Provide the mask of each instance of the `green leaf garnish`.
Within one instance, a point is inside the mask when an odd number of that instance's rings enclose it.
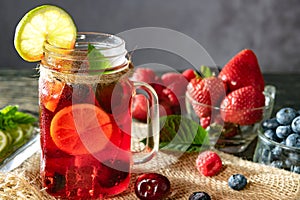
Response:
[[[33,133],[34,128],[34,124],[37,120],[36,118],[29,114],[22,112],[18,111],[18,106],[9,105],[0,110],[0,136],[1,134],[0,143],[0,165],[2,161],[23,145],[30,139]]]
[[[171,115],[165,116],[160,118],[160,125],[161,129],[160,134],[160,149],[171,150],[191,152],[198,152],[205,148],[209,147],[209,138],[206,130],[202,128],[199,124],[190,119],[180,115]]]
[[[91,71],[97,70],[101,70],[112,67],[111,66],[111,64],[107,58],[98,50],[93,45],[89,44],[88,44],[88,51],[87,58],[88,56],[89,66]]]
[[[33,123],[37,121],[37,119],[29,114],[22,112],[18,111],[18,106],[14,106],[8,105],[10,106],[7,106],[1,110],[0,111],[0,130],[8,130],[16,128],[18,125],[23,124],[29,124]]]
[[[209,77],[213,76],[213,74],[210,68],[206,66],[202,65],[200,68],[200,72],[202,75],[202,76],[206,78]]]

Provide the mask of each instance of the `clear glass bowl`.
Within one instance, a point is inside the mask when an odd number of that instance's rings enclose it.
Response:
[[[285,145],[271,140],[266,137],[263,133],[261,127],[258,131],[258,140],[256,148],[254,153],[253,160],[255,162],[276,167],[282,169],[298,173],[300,174],[300,148],[293,147],[289,147]]]
[[[194,120],[198,122],[201,120],[195,112],[194,108],[210,109],[211,111],[210,121],[208,126],[204,128],[208,131],[210,138],[211,145],[215,146],[219,150],[230,153],[239,153],[244,151],[248,146],[257,136],[257,130],[260,125],[260,122],[265,119],[270,118],[273,109],[275,98],[276,88],[270,85],[266,85],[263,93],[265,97],[265,106],[258,108],[243,110],[231,110],[230,112],[238,114],[250,113],[261,113],[261,119],[253,124],[249,125],[243,125],[225,122],[223,120],[220,116],[221,107],[213,107],[209,105],[202,104],[196,101],[189,96],[187,92],[186,97],[186,103],[187,115]]]

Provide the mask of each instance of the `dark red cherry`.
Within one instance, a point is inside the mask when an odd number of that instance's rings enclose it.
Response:
[[[169,195],[170,191],[170,182],[167,177],[157,173],[145,173],[147,174],[143,174],[138,177],[135,183],[135,192],[138,198],[142,200],[154,200],[163,199],[167,197]]]

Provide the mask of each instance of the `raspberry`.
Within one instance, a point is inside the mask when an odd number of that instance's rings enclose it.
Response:
[[[197,160],[196,161],[196,166],[199,172],[205,176],[213,176],[215,175],[221,170],[222,166],[222,161],[218,154],[212,151],[206,150],[208,151],[201,152],[198,156]]]

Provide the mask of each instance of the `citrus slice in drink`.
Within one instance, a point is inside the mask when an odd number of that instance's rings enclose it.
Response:
[[[45,41],[54,46],[61,48],[65,48],[69,49],[74,47],[75,42],[77,33],[76,27],[71,16],[67,12],[60,8],[56,6],[50,5],[42,5],[31,10],[27,13],[23,17],[18,24],[15,31],[14,44],[17,51],[22,58],[27,61],[31,62],[35,62],[41,60],[43,53],[43,46]]]
[[[72,155],[80,155],[98,152],[103,149],[110,140],[112,136],[113,132],[117,130],[116,124],[110,116],[104,111],[100,108],[94,105],[90,104],[76,104],[64,108],[57,113],[52,120],[50,128],[50,133],[53,140],[57,147],[63,151]]]

